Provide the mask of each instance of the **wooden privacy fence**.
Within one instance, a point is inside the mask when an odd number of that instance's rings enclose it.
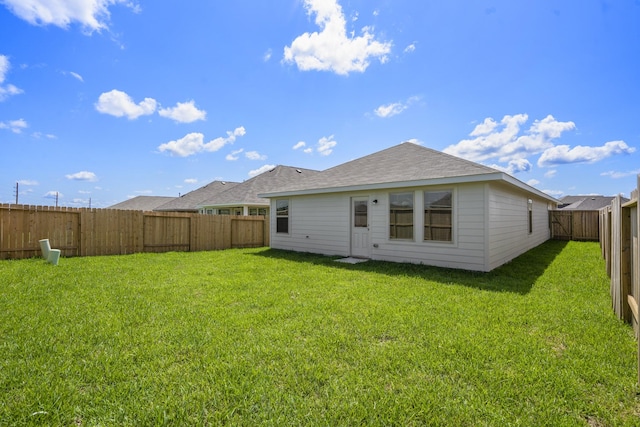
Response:
[[[232,248],[266,246],[269,242],[268,220],[261,216],[206,215],[191,213],[134,211],[130,210],[75,208],[57,208],[42,206],[8,205],[3,203],[0,207],[0,259],[21,259],[40,255],[39,239],[49,239],[52,248],[61,249],[61,254],[66,257],[128,254],[144,252],[191,251],[216,250]]]
[[[640,316],[639,309],[640,287],[640,255],[639,240],[640,218],[638,214],[638,205],[640,182],[640,175],[638,175],[637,189],[632,192],[630,201],[623,203],[621,197],[617,196],[609,206],[600,210],[600,243],[603,257],[606,264],[606,270],[610,278],[610,290],[613,310],[619,318],[632,324],[637,338],[640,333]],[[640,339],[639,342],[639,361],[638,378],[640,384]]]
[[[599,211],[567,210],[552,210],[550,213],[550,219],[552,234],[552,238],[558,240],[569,240],[598,241],[600,236],[599,229]]]

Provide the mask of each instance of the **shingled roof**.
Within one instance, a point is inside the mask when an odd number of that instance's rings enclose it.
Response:
[[[264,196],[271,197],[300,194],[309,194],[327,192],[349,191],[422,185],[430,185],[489,180],[503,180],[553,201],[555,199],[499,170],[460,158],[412,143],[406,142],[351,161],[350,161],[310,176],[297,183],[289,183],[272,192],[265,192]]]
[[[150,211],[154,210],[157,206],[161,205],[175,198],[174,197],[164,196],[137,196],[122,202],[113,205],[108,207],[109,209],[130,210]]]
[[[173,199],[155,208],[156,211],[171,211],[196,212],[198,211],[197,207],[204,201],[213,197],[218,194],[228,190],[239,184],[235,182],[219,181],[216,180],[195,190]]]
[[[269,200],[258,196],[259,193],[275,191],[285,186],[294,184],[319,173],[318,171],[281,165],[260,174],[225,191],[215,195],[199,203],[197,207],[222,206],[241,206],[245,205],[262,206],[269,206]]]
[[[565,210],[600,210],[600,209],[610,205],[615,196],[589,195],[581,195],[577,196],[565,196],[560,199],[558,209]],[[622,198],[624,203],[629,200],[625,198]]]

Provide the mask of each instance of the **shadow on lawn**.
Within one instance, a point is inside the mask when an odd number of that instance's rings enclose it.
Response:
[[[329,257],[321,255],[273,249],[268,249],[251,255],[297,262],[307,263],[346,270],[368,272],[396,276],[411,276],[434,282],[467,286],[476,289],[524,294],[529,292],[537,280],[567,245],[566,241],[549,240],[541,245],[525,253],[508,263],[488,273],[477,272],[413,264],[397,263],[381,261],[371,261],[355,264],[347,264],[334,262],[341,257]]]

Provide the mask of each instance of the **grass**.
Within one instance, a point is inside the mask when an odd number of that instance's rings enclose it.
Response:
[[[323,256],[259,249],[62,259],[57,267],[38,259],[0,262],[0,426],[8,425],[293,425],[618,426],[640,425],[636,346],[632,328],[616,319],[610,307],[608,280],[597,244],[550,241],[489,274],[379,262],[345,265]]]

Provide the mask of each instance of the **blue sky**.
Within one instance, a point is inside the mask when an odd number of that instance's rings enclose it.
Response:
[[[640,1],[455,1],[363,0],[197,1],[179,2],[132,0],[0,0],[0,203],[15,203],[15,186],[19,183],[19,203],[41,205],[58,205],[106,207],[138,195],[179,196],[217,179],[240,182],[278,164],[322,170],[408,140],[500,169],[556,197],[579,194],[630,195],[640,170]]]

